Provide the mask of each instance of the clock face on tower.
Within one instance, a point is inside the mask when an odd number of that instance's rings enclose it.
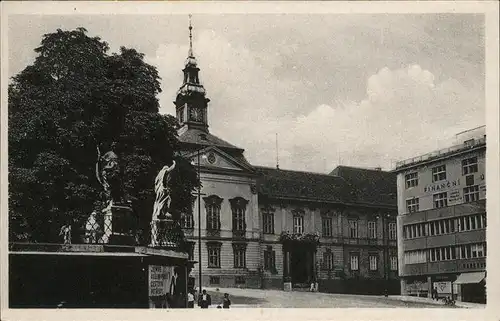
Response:
[[[191,108],[190,111],[190,119],[194,121],[201,122],[203,120],[202,111],[200,108]]]

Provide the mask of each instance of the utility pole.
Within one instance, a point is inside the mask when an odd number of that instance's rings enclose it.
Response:
[[[200,155],[201,149],[199,149],[197,154],[198,168],[198,178],[199,182],[198,191],[198,242],[198,254],[199,276],[199,291],[198,295],[201,295],[202,291],[202,265],[201,267],[202,262],[201,245],[202,247],[201,240],[201,174],[200,159]]]

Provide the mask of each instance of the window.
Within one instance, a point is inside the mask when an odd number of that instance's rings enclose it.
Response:
[[[246,266],[246,245],[244,244],[233,244],[234,262],[234,267],[237,268],[245,268]]]
[[[368,224],[368,237],[371,239],[375,239],[377,238],[376,223],[375,221],[369,221]]]
[[[207,230],[220,230],[220,214],[222,199],[217,196],[213,195],[205,198],[204,197],[207,215]]]
[[[419,210],[419,198],[411,198],[413,199],[408,199],[406,200],[407,212],[409,213],[418,212]]]
[[[220,277],[218,276],[210,276],[209,282],[211,283],[209,284],[218,284],[216,285],[220,284]]]
[[[429,249],[429,258],[430,262],[445,261],[453,260],[457,259],[458,256],[459,258],[459,247],[452,246],[449,246],[445,247],[433,248]]]
[[[421,237],[426,236],[426,231],[424,223],[420,223],[416,224],[413,224],[404,226],[403,232],[404,230],[405,239],[409,239]]]
[[[391,222],[391,224],[390,222],[388,226],[389,228],[389,239],[391,240],[395,240],[396,238],[397,233],[396,232],[396,223]]]
[[[424,263],[427,261],[426,256],[426,251],[422,250],[418,250],[416,251],[409,251],[404,253],[404,260],[405,264],[413,264]]]
[[[211,268],[219,268],[221,267],[220,263],[221,253],[221,245],[222,244],[218,243],[207,244],[208,250],[208,267]]]
[[[326,249],[326,250],[323,254],[323,269],[328,270],[333,270],[334,267],[333,254],[330,249]]]
[[[194,228],[194,219],[192,214],[182,213],[181,218],[181,227],[186,229],[190,229]]]
[[[464,216],[457,218],[458,229],[460,232],[485,228],[486,226],[486,214],[478,214],[474,215]]]
[[[350,220],[348,221],[349,227],[349,237],[352,238],[358,238],[358,222],[355,220]]]
[[[235,276],[235,284],[237,285],[241,285],[246,283],[245,281],[245,277],[243,276]]]
[[[434,194],[433,196],[434,204],[434,208],[439,208],[448,206],[447,205],[447,192],[443,192],[443,193]]]
[[[245,216],[246,207],[248,203],[248,201],[240,197],[239,197],[229,200],[229,201],[231,205],[232,212],[233,226],[232,224],[233,231],[245,231],[246,229]]]
[[[406,186],[407,189],[413,187],[418,186],[418,173],[416,172],[412,173],[410,173],[406,175],[405,174]]]
[[[463,175],[467,175],[469,174],[478,172],[478,164],[477,157],[473,157],[466,159],[462,160],[462,171]]]
[[[359,255],[357,254],[351,254],[350,257],[350,268],[352,271],[356,271],[359,270]]]
[[[274,214],[272,209],[267,209],[267,208],[262,210],[263,216],[263,233],[266,234],[274,234]]]
[[[472,185],[474,186],[470,186],[466,187],[463,189],[464,199],[465,202],[471,202],[479,200],[479,186],[477,185]]]
[[[471,246],[471,250],[472,258],[477,258],[486,256],[485,255],[485,253],[483,244],[473,244],[469,246]]]
[[[322,235],[326,237],[331,237],[333,234],[333,219],[330,217],[323,217],[322,220]]]
[[[183,213],[181,215],[181,227],[186,229],[190,229],[194,228],[194,223],[193,210],[195,203],[196,198],[192,196],[191,201],[191,206],[190,210],[187,211],[189,212]]]
[[[369,258],[369,267],[370,271],[376,271],[378,268],[378,257],[375,255],[370,255]]]
[[[304,217],[301,215],[294,215],[293,218],[293,229],[295,234],[303,234],[304,232]]]
[[[390,259],[390,270],[392,271],[396,271],[398,268],[398,260],[397,256],[391,256]]]
[[[189,245],[188,252],[188,259],[190,260],[194,260],[194,254],[195,242],[188,242],[188,247]]]
[[[446,165],[442,165],[432,168],[433,182],[444,180],[446,180]]]
[[[245,213],[244,209],[240,208],[234,208],[233,211],[233,231],[245,231]]]
[[[267,248],[264,252],[264,269],[267,270],[274,270],[275,268],[275,251],[273,251],[272,246],[267,246]]]

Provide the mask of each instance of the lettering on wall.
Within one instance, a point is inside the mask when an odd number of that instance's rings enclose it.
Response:
[[[449,192],[448,200],[448,204],[451,205],[455,204],[460,203],[462,202],[462,198],[461,191],[458,189],[454,189]]]
[[[174,268],[175,267],[167,266],[149,265],[149,296],[161,296],[166,294],[169,290]]]
[[[450,189],[450,188],[460,186],[460,179],[457,179],[453,181],[445,181],[441,183],[434,184],[425,186],[424,188],[424,192],[427,193],[433,192],[444,191]]]
[[[445,281],[441,282],[434,282],[433,285],[434,289],[436,289],[439,294],[444,294],[451,293],[452,283],[449,281]]]

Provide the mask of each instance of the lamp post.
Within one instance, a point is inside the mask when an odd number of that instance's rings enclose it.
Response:
[[[197,194],[198,200],[198,251],[199,279],[199,291],[198,295],[201,295],[202,289],[202,269],[201,264],[202,260],[201,249],[201,199],[201,177],[200,156],[200,151],[202,150],[198,150],[197,156],[197,160],[198,164],[197,163],[198,175],[199,184],[198,189],[198,196]]]
[[[388,225],[386,221],[386,218],[390,217],[390,214],[381,214],[382,222],[382,238],[383,260],[384,282],[384,296],[388,298],[388,291],[389,271],[389,267],[387,262],[388,258],[388,236],[386,230],[387,228],[388,230]]]
[[[389,275],[388,271],[387,258],[388,242],[387,233],[385,232],[388,227],[386,223],[386,215],[388,216],[388,214],[384,214],[382,215],[383,233],[383,250],[384,270],[384,280],[385,278],[384,285],[384,296],[388,298],[388,279]]]
[[[198,203],[198,256],[199,278],[199,293],[197,294],[201,295],[202,289],[202,268],[201,264],[202,260],[201,247],[201,205],[201,171],[200,158],[206,158],[206,156],[200,157],[201,152],[203,148],[203,147],[200,149],[198,149],[197,154],[197,167],[198,179],[200,184],[198,187],[197,195]]]

